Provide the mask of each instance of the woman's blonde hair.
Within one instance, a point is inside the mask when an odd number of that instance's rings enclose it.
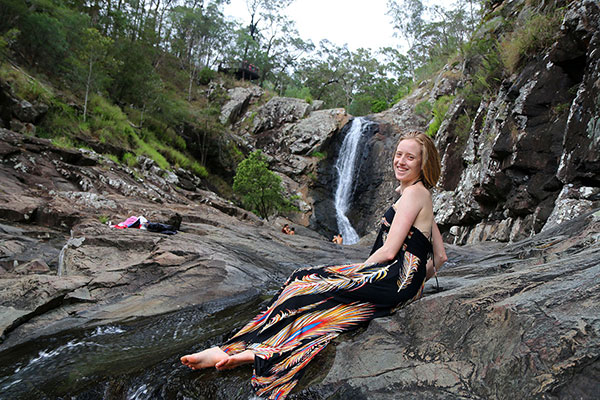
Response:
[[[421,146],[421,177],[425,186],[428,188],[432,188],[436,185],[441,173],[441,165],[438,151],[432,139],[421,131],[410,131],[402,134],[396,146],[402,141],[408,139],[412,139],[418,142]]]

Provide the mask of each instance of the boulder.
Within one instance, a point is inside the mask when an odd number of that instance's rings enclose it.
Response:
[[[221,110],[220,121],[223,125],[235,123],[245,110],[253,98],[258,98],[262,96],[264,92],[262,89],[256,86],[252,86],[247,88],[241,87],[236,87],[228,90],[229,101],[224,104]]]
[[[257,113],[253,121],[252,132],[256,133],[280,127],[285,123],[289,123],[294,122],[307,116],[311,110],[310,104],[303,100],[294,98],[278,97],[274,97],[264,105],[258,109]]]
[[[564,222],[586,213],[600,206],[600,187],[576,187],[572,184],[568,184],[563,187],[555,202],[554,208],[551,214],[548,218],[542,230],[546,230],[556,226]]]
[[[290,124],[285,127],[282,132],[284,144],[292,154],[309,155],[314,152],[322,150],[322,146],[334,133],[338,131],[347,123],[349,118],[344,109],[332,109],[312,112],[309,116],[294,124]]]

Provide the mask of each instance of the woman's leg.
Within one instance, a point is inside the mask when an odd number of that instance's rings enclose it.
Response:
[[[245,351],[228,357],[220,361],[215,365],[216,369],[221,370],[225,370],[232,369],[240,365],[252,363],[254,362],[255,356],[254,352],[250,350],[245,350]]]
[[[228,358],[230,356],[218,347],[212,347],[212,348],[204,350],[200,352],[184,356],[180,359],[183,365],[185,365],[193,369],[199,369],[213,367],[218,363]]]

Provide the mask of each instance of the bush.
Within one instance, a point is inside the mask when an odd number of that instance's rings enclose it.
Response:
[[[190,168],[192,172],[196,175],[201,178],[207,178],[208,176],[208,172],[206,168],[198,163],[194,161],[191,165]]]
[[[310,156],[318,158],[321,160],[326,158],[327,157],[327,153],[316,151],[315,151],[311,153]]]
[[[216,72],[207,67],[203,67],[200,71],[198,75],[198,80],[199,84],[204,85],[208,85],[208,83],[214,79]]]
[[[307,103],[311,104],[313,100],[313,97],[308,87],[304,86],[300,87],[292,86],[291,87],[287,87],[284,93],[285,98],[286,97],[304,99]]]
[[[372,102],[371,107],[371,111],[372,113],[376,113],[381,112],[389,108],[388,104],[385,100],[381,99],[377,99]]]
[[[256,150],[249,155],[250,156],[239,164],[234,178],[233,189],[236,193],[242,197],[242,201],[245,207],[262,217],[267,219],[275,211],[291,208],[288,200],[284,197],[283,192],[282,181],[280,177],[268,169],[268,165],[266,159],[260,150]]]
[[[123,145],[128,143],[128,138],[134,136],[135,132],[129,122],[127,117],[118,106],[111,104],[104,98],[94,94],[90,99],[89,106],[89,117],[88,122],[91,133],[101,140],[116,145]]]
[[[128,167],[132,168],[137,167],[138,163],[137,162],[137,157],[133,154],[129,152],[127,152],[123,155],[122,160],[122,162],[126,164]]]

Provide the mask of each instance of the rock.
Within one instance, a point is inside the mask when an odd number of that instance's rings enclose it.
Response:
[[[65,300],[79,301],[88,302],[93,302],[94,300],[91,295],[88,289],[86,288],[79,288],[71,292],[66,295],[65,296]]]
[[[23,122],[33,123],[37,121],[40,117],[40,112],[32,104],[25,100],[18,101],[13,107],[13,113],[17,119]],[[45,109],[47,112],[47,105]]]
[[[555,202],[555,205],[551,215],[548,218],[542,230],[543,231],[553,227],[578,216],[586,213],[600,206],[600,188],[596,187],[583,187],[575,188],[573,184],[569,184],[564,186]]]
[[[294,98],[274,97],[258,110],[258,112],[253,121],[252,132],[256,133],[280,127],[285,123],[294,122],[307,116],[311,109],[310,104],[303,100]]]
[[[450,96],[454,95],[462,74],[458,66],[454,66],[446,65],[436,77],[433,84],[433,88],[430,94],[430,103],[434,104],[437,99],[442,96]]]
[[[284,144],[292,154],[308,155],[316,151],[321,151],[323,143],[348,122],[348,117],[344,109],[334,109],[313,112],[307,117],[297,123],[289,126],[283,130]]]
[[[3,304],[0,316],[1,324],[0,336],[6,337],[9,332],[37,316],[51,311],[62,306],[65,296],[69,293],[85,285],[88,279],[84,277],[61,277],[46,275],[27,275],[16,277],[3,277],[0,281],[1,286],[0,295]]]
[[[324,105],[324,101],[320,100],[314,100],[310,103],[311,105],[311,110],[314,111],[320,110],[322,109]]]
[[[13,269],[15,273],[24,275],[29,274],[40,274],[49,273],[50,269],[44,260],[39,259],[35,259],[25,264],[22,264]]]
[[[262,89],[256,86],[252,86],[248,88],[238,87],[233,88],[228,91],[229,100],[221,109],[220,121],[222,124],[235,123],[239,117],[243,114],[246,108],[253,98],[258,98],[262,96],[264,92]]]

